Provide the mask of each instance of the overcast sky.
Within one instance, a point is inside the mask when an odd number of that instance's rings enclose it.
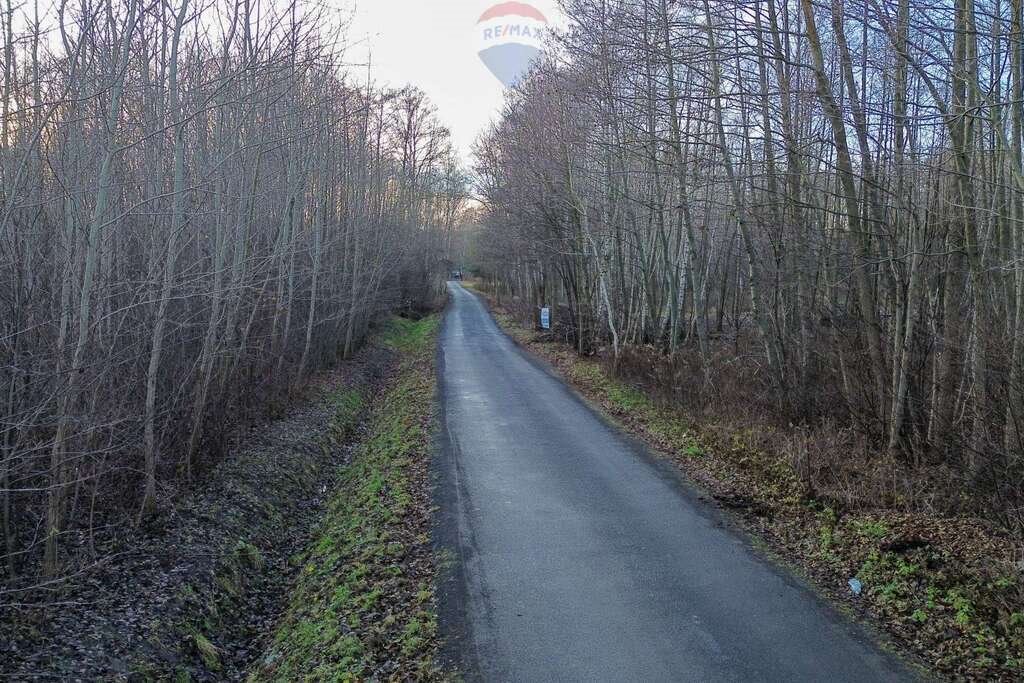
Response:
[[[358,43],[348,50],[348,60],[362,62],[372,49],[372,74],[379,85],[399,86],[410,83],[423,89],[436,105],[441,119],[451,128],[454,142],[467,162],[473,141],[500,108],[503,101],[504,87],[488,70],[477,56],[478,42],[475,26],[483,12],[502,0],[333,0],[339,7],[354,8],[353,22],[349,34],[349,43]],[[523,0],[542,12],[552,25],[560,24],[556,0]]]

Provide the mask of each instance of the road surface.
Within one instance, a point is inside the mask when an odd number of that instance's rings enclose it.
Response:
[[[442,426],[437,465],[438,543],[449,551],[447,577],[441,584],[441,629],[451,656],[469,681],[871,681],[908,679],[908,671],[879,650],[859,629],[820,601],[799,582],[761,558],[716,510],[701,502],[668,463],[660,461],[599,417],[547,370],[520,350],[499,330],[477,297],[451,282],[449,307],[441,331],[439,361]]]

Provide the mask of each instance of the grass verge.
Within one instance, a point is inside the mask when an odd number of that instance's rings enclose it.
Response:
[[[429,539],[430,504],[428,468],[434,385],[434,349],[439,318],[433,316],[417,321],[394,319],[380,340],[401,354],[398,370],[374,405],[364,440],[341,476],[321,529],[300,559],[302,570],[287,610],[277,627],[271,643],[249,680],[255,681],[403,679],[434,680],[445,677],[435,664],[438,644],[433,583],[435,571]]]
[[[844,508],[807,490],[789,455],[765,446],[778,440],[767,439],[760,429],[692,419],[677,407],[663,405],[643,391],[615,377],[598,357],[580,357],[568,345],[541,338],[482,290],[477,290],[487,299],[497,322],[518,344],[548,361],[569,383],[617,423],[669,457],[720,506],[735,511],[741,524],[766,542],[767,550],[790,564],[847,611],[863,617],[885,630],[934,672],[951,678],[974,680],[1020,680],[1024,673],[1024,563],[1014,540],[976,519],[943,517],[883,508]],[[859,582],[860,592],[855,594],[850,585],[851,578]]]

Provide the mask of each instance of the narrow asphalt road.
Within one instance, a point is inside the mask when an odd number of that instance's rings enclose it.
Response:
[[[824,604],[797,581],[758,556],[715,510],[700,502],[674,471],[600,418],[557,379],[518,348],[497,327],[478,298],[453,282],[439,349],[443,424],[437,466],[438,543],[451,552],[447,577],[441,585],[441,628],[451,653],[468,680],[535,681],[870,681],[907,679],[908,672],[872,644],[858,628]]]

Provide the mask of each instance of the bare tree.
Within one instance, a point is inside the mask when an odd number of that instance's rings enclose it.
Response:
[[[54,579],[95,558],[93,539],[163,509],[219,458],[233,425],[302,386],[304,378],[356,349],[372,322],[387,312],[429,307],[440,293],[444,237],[463,208],[467,190],[447,133],[422,92],[380,90],[343,67],[344,22],[314,2],[196,3],[185,0],[88,0],[52,4],[34,0],[0,7],[3,118],[0,139],[0,425],[0,522],[3,528],[3,581],[8,588],[29,587],[44,573]]]
[[[477,167],[484,204],[477,257],[497,292],[532,303],[542,296],[561,312],[558,329],[587,353],[610,341],[615,356],[635,356],[653,348],[667,357],[649,364],[701,368],[695,387],[665,386],[663,391],[708,402],[748,400],[787,424],[835,420],[857,430],[884,455],[921,470],[940,463],[950,492],[969,481],[975,505],[1009,524],[1020,524],[1021,438],[1022,358],[1022,136],[1021,4],[1015,0],[959,0],[947,9],[903,0],[626,2],[622,0],[564,0],[571,27],[555,37],[547,56],[510,98],[502,118],[478,146]],[[735,392],[737,367],[758,391]],[[578,207],[587,207],[586,233],[579,230]],[[550,104],[568,98],[564,113]]]

